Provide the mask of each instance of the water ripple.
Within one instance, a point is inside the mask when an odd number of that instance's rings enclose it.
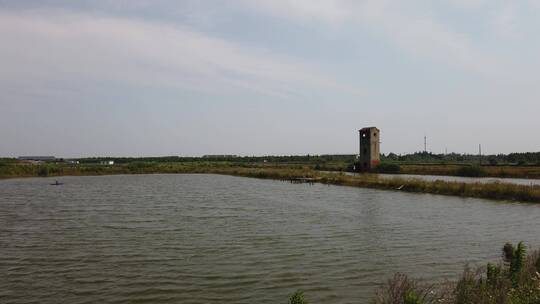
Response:
[[[144,175],[137,176],[65,177],[63,187],[49,187],[50,179],[24,179],[0,181],[0,297],[2,303],[273,303],[284,302],[295,289],[302,288],[312,303],[363,303],[368,301],[376,287],[397,271],[439,279],[456,277],[466,263],[481,263],[498,257],[499,247],[505,242],[523,240],[534,246],[540,246],[540,206],[491,202],[480,200],[319,185],[293,185],[284,182],[211,175]]]

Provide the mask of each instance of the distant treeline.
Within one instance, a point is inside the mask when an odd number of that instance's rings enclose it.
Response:
[[[77,159],[82,163],[97,163],[108,160],[112,160],[118,163],[129,163],[137,161],[148,162],[186,162],[209,161],[219,161],[239,163],[258,163],[262,162],[277,163],[292,163],[315,164],[338,163],[351,163],[355,161],[356,154],[329,154],[325,155],[255,156],[205,157],[187,157],[175,156],[153,157],[107,157],[85,158]],[[421,163],[481,163],[487,165],[510,164],[519,164],[540,165],[540,152],[533,152],[502,154],[485,155],[461,154],[456,153],[442,154],[436,154],[429,152],[416,152],[411,154],[400,154],[390,153],[381,155],[381,162],[388,162]]]
[[[137,162],[196,162],[200,161],[205,162],[209,161],[214,162],[219,161],[223,162],[246,163],[262,162],[277,163],[313,163],[311,164],[334,162],[353,162],[356,156],[351,154],[352,155],[302,155],[280,156],[247,156],[213,157],[209,156],[203,157],[190,157],[174,156],[152,157],[106,157],[84,158],[77,159],[81,164],[88,163],[98,163],[104,161],[112,160],[119,164]]]
[[[540,152],[530,152],[520,153],[500,154],[486,155],[460,154],[456,153],[442,154],[434,154],[430,152],[415,152],[417,153],[399,155],[394,153],[390,153],[386,155],[381,155],[381,160],[384,161],[405,162],[409,162],[413,163],[418,162],[445,163],[443,162],[452,163],[480,163],[492,165],[505,164],[523,164],[540,165]]]
[[[103,161],[113,161],[118,164],[124,164],[136,162],[158,162],[162,163],[185,162],[209,162],[254,163],[263,163],[308,164],[314,165],[333,164],[350,164],[354,162],[356,158],[356,154],[341,154],[311,155],[254,156],[218,156],[192,157],[174,156],[152,157],[96,157],[72,159],[78,161],[82,164],[86,164],[99,163]],[[393,153],[381,154],[381,162],[417,163],[430,163],[449,164],[454,163],[459,164],[472,163],[477,164],[481,163],[485,165],[506,165],[510,164],[517,165],[540,165],[540,152],[532,152],[488,155],[478,156],[480,155],[451,153],[447,154],[436,154],[429,152],[417,152],[409,154],[397,154]],[[15,161],[13,158],[0,158],[0,163],[7,163]]]

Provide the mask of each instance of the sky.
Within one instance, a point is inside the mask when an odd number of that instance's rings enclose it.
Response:
[[[428,151],[435,152],[477,153],[479,143],[484,154],[540,151],[540,57],[540,1],[456,0],[439,1],[337,0],[215,0],[202,1],[148,0],[12,1],[0,0],[0,156],[53,155],[61,157],[110,156],[196,156],[208,154],[268,155],[329,154],[358,154],[358,129],[376,125],[381,131],[381,152],[408,153],[422,150],[426,135]]]

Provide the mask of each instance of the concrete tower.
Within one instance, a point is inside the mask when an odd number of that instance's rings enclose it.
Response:
[[[360,171],[369,171],[376,167],[380,162],[380,131],[375,127],[366,127],[359,130],[360,142],[360,149],[358,166]]]

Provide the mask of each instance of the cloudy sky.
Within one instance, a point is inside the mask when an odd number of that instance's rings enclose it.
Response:
[[[77,156],[135,156],[233,154],[243,155],[357,153],[357,129],[373,125],[381,128],[382,152],[406,153],[422,150],[424,134],[428,139],[428,150],[476,153],[480,143],[486,153],[504,153],[516,151],[540,151],[540,17],[540,1],[454,0],[443,1],[329,0],[237,0],[179,1],[174,0],[0,1],[0,156],[36,155]]]

